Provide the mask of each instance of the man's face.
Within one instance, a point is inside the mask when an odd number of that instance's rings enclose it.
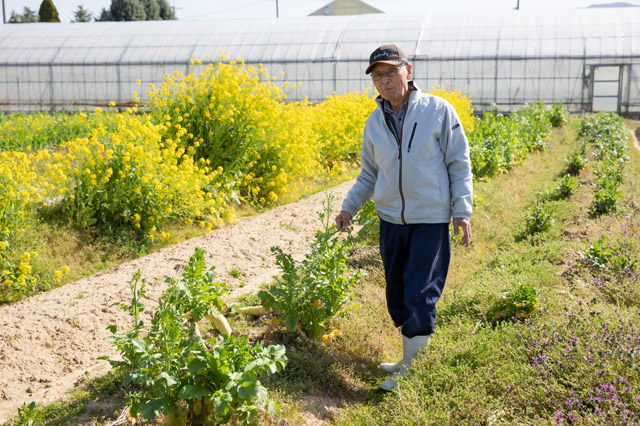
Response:
[[[372,80],[379,94],[385,99],[391,102],[403,102],[406,96],[409,91],[408,87],[408,83],[411,78],[411,64],[401,66],[380,63],[375,66],[371,73]]]

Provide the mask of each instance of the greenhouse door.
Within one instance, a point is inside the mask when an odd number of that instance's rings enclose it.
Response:
[[[591,98],[592,112],[608,111],[620,113],[620,109],[622,90],[622,81],[623,65],[592,65],[592,70],[591,74],[593,79]]]

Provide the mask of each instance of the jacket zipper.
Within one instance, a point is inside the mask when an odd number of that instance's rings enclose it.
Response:
[[[402,187],[402,151],[401,147],[402,135],[404,125],[401,125],[399,138],[394,130],[394,127],[388,122],[387,118],[387,114],[383,112],[383,114],[385,117],[385,123],[391,133],[394,137],[397,143],[398,147],[399,173],[399,192],[401,199],[402,206],[400,214],[401,218],[402,224],[407,224],[404,217],[405,205],[405,200]],[[415,131],[415,125],[414,128]]]
[[[416,130],[417,124],[417,122],[415,122],[413,126],[412,132],[410,138],[408,145],[408,152],[410,152],[414,135]]]

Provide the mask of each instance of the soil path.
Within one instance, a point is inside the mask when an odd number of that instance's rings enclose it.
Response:
[[[10,305],[0,306],[0,425],[16,414],[23,402],[50,402],[77,388],[83,377],[101,375],[109,370],[109,363],[96,358],[105,355],[113,356],[118,355],[105,340],[110,334],[105,328],[111,324],[117,324],[120,329],[129,327],[129,318],[113,303],[130,301],[129,280],[138,269],[147,280],[148,300],[143,318],[147,324],[152,311],[165,288],[164,277],[179,277],[189,258],[197,247],[205,249],[207,266],[215,266],[217,280],[229,284],[231,300],[241,295],[255,293],[260,285],[271,280],[278,272],[270,247],[276,245],[292,255],[297,260],[303,259],[316,232],[321,226],[316,212],[321,211],[326,195],[322,192],[294,203],[276,208],[198,237],[53,290]],[[350,181],[341,184],[331,190],[338,196],[333,209],[339,209],[341,201],[354,183]],[[229,274],[233,267],[243,273],[238,279]]]

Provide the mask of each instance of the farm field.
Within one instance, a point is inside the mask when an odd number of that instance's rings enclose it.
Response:
[[[496,112],[468,124],[475,181],[474,245],[468,249],[455,244],[450,275],[439,309],[436,336],[395,393],[383,394],[376,388],[385,377],[376,365],[398,356],[400,339],[386,315],[381,265],[376,247],[375,220],[362,214],[365,233],[346,237],[331,230],[327,201],[336,210],[353,181],[320,191],[304,166],[311,162],[334,178],[321,184],[347,179],[358,154],[336,151],[340,144],[326,127],[315,130],[326,137],[320,153],[302,145],[295,148],[306,164],[298,164],[278,153],[293,146],[273,144],[260,131],[263,124],[249,121],[240,129],[260,142],[243,150],[245,165],[226,164],[222,171],[205,160],[224,157],[215,133],[193,134],[215,109],[209,103],[213,92],[195,101],[208,77],[202,76],[193,93],[186,82],[184,96],[157,98],[163,125],[132,115],[96,116],[103,124],[88,138],[78,135],[49,154],[67,170],[47,166],[46,146],[23,148],[28,157],[15,157],[60,179],[47,182],[61,199],[45,198],[45,210],[23,213],[44,219],[64,214],[70,230],[90,229],[106,241],[126,242],[122,253],[100,266],[96,275],[78,265],[75,274],[89,276],[49,289],[35,281],[63,277],[62,260],[47,255],[51,270],[28,276],[23,265],[3,276],[5,298],[18,301],[1,306],[0,335],[0,420],[18,424],[112,424],[123,412],[126,391],[143,425],[163,421],[167,424],[213,424],[199,399],[210,394],[219,421],[261,424],[637,424],[640,407],[640,376],[635,358],[640,349],[640,336],[635,327],[640,299],[639,272],[640,150],[630,134],[639,124],[610,114],[567,117],[559,106],[531,105],[507,118]],[[185,202],[162,204],[163,214],[130,211],[136,203],[120,205],[121,194],[107,185],[117,169],[98,163],[111,155],[126,165],[135,154],[159,145],[156,162],[180,173],[178,182],[152,177],[121,180],[132,190],[151,181],[172,201],[171,184],[188,191],[203,204]],[[224,355],[229,348],[245,351],[244,335],[252,345],[260,340],[254,356],[274,374],[245,377],[238,387],[209,388],[220,376],[202,381],[202,348]],[[281,109],[282,94],[272,86],[260,87],[270,104],[250,107],[267,112],[286,111],[292,125],[277,130],[310,141],[295,123],[319,113],[318,124],[344,117],[345,108],[361,105],[360,121],[370,106],[368,95],[335,96],[318,110],[306,105]],[[154,318],[169,318],[186,340],[171,342],[190,356],[188,366],[154,364],[153,343]],[[27,247],[19,235],[31,221],[4,229],[6,260],[14,247]],[[260,212],[215,229],[234,215],[229,200],[236,196]],[[206,315],[224,313],[235,337],[225,341]],[[213,282],[192,264],[199,248],[204,249],[204,264],[216,267]],[[274,309],[265,316],[244,316],[238,307],[262,303]],[[205,232],[177,244],[165,235],[177,228],[186,239],[195,221]],[[295,199],[295,181],[306,181],[308,197],[278,207],[286,195]],[[471,107],[459,94],[443,92],[457,108],[468,113]],[[127,361],[114,374],[102,356],[119,359],[119,353]],[[345,134],[356,135],[363,122],[343,119]],[[141,192],[140,205],[157,210],[152,191]],[[216,123],[218,130],[247,117],[240,113]],[[146,280],[145,294],[132,284],[137,270]],[[209,71],[240,79],[250,77],[226,68]],[[185,103],[189,98],[204,107],[186,115]],[[131,315],[148,325],[131,332]],[[339,274],[327,278],[320,273],[328,264]],[[298,303],[291,303],[291,287],[300,286]],[[99,193],[116,197],[99,199],[92,190],[104,183]],[[234,166],[255,171],[227,174]],[[70,390],[65,401],[46,405]],[[251,376],[256,362],[241,368]],[[41,403],[33,409],[22,404],[33,400]],[[213,188],[221,188],[212,199],[205,194]],[[63,212],[46,208],[61,202]],[[320,255],[336,256],[319,264]],[[286,263],[289,252],[298,266]],[[199,110],[203,116],[185,124]],[[174,285],[182,274],[184,288]],[[115,345],[105,340],[114,332]],[[135,384],[123,391],[123,381]],[[73,162],[88,161],[86,169]],[[229,294],[219,299],[224,286]]]
[[[592,174],[587,172],[580,177],[581,185],[567,206],[559,206],[554,215],[556,222],[546,235],[517,242],[515,237],[524,225],[523,214],[538,189],[547,188],[561,167],[563,156],[577,146],[567,142],[572,136],[567,130],[554,131],[549,149],[528,159],[523,165],[500,177],[476,185],[476,190],[484,199],[474,218],[474,246],[469,250],[456,247],[446,294],[440,304],[439,331],[430,349],[436,351],[438,357],[424,357],[407,380],[407,388],[401,387],[403,394],[382,395],[376,391],[377,382],[383,378],[375,366],[399,350],[399,341],[385,315],[380,266],[375,248],[355,250],[353,257],[356,264],[363,265],[368,273],[358,291],[361,295],[355,302],[362,306],[337,322],[343,333],[331,346],[318,345],[310,349],[294,339],[287,344],[291,371],[267,386],[284,405],[284,424],[381,424],[457,424],[453,419],[437,418],[431,423],[424,419],[425,403],[413,391],[422,392],[430,370],[435,370],[448,389],[460,399],[457,403],[479,425],[494,416],[499,424],[513,424],[507,410],[489,407],[490,413],[474,403],[473,398],[486,394],[464,387],[460,396],[461,379],[489,381],[494,369],[503,373],[511,366],[503,356],[515,356],[507,344],[517,332],[532,331],[523,324],[507,324],[497,330],[508,334],[500,338],[482,324],[481,308],[508,286],[511,274],[525,281],[528,274],[536,275],[542,313],[532,317],[529,324],[544,321],[545,316],[561,322],[564,315],[577,316],[612,315],[617,308],[608,306],[610,297],[637,297],[637,288],[622,296],[602,294],[605,288],[592,285],[579,267],[580,251],[584,252],[586,243],[605,235],[612,240],[623,235],[637,238],[638,152],[631,151],[624,188],[627,209],[618,214],[592,219],[587,211],[593,195]],[[226,239],[238,250],[261,228],[263,237],[275,238],[287,230],[293,231],[294,239],[281,245],[301,254],[318,225],[313,226],[314,216],[322,202],[323,193],[299,202],[277,208],[206,235],[123,265],[113,270],[3,308],[3,321],[12,328],[28,330],[31,324],[37,329],[52,322],[51,314],[42,318],[37,312],[51,312],[51,303],[56,307],[60,331],[68,327],[69,333],[50,333],[49,338],[54,342],[62,335],[71,338],[77,334],[74,344],[64,338],[58,352],[63,354],[68,347],[76,348],[82,364],[64,380],[47,382],[38,361],[26,365],[23,374],[38,396],[53,399],[63,390],[81,386],[84,380],[78,380],[92,358],[85,350],[87,340],[96,356],[109,353],[108,345],[98,340],[107,333],[97,323],[103,314],[102,323],[124,323],[124,315],[113,307],[109,313],[81,317],[84,307],[75,314],[76,326],[64,320],[65,311],[89,301],[95,308],[128,298],[125,289],[133,271],[139,268],[150,280],[150,300],[158,298],[161,288],[155,279],[166,275],[177,276],[173,266],[182,266],[195,246],[205,247],[212,264],[229,259],[234,260],[217,270],[224,271],[238,259],[235,253],[208,246]],[[94,393],[79,413],[48,424],[110,424],[122,408],[122,395],[113,383],[106,394]],[[247,269],[247,284],[243,287],[232,285],[232,294],[251,294],[266,277]],[[258,322],[230,316],[233,327],[253,334],[265,326]],[[555,424],[555,413],[528,413],[530,423],[522,419],[521,424]],[[631,299],[619,310],[621,318],[637,318],[637,299]],[[513,209],[505,211],[501,195],[510,191]],[[334,188],[340,197],[350,187],[351,181]],[[515,386],[519,382],[507,373],[504,386]],[[39,338],[29,339],[25,332],[24,347],[34,346]],[[514,258],[521,254],[527,259],[529,271]],[[586,419],[577,424],[602,424],[599,418]],[[272,264],[269,274],[274,274],[273,262],[266,254],[263,262]],[[378,417],[388,410],[395,419]],[[409,416],[392,410],[413,410]],[[30,358],[15,358],[19,364]],[[106,286],[109,276],[113,278],[112,285]],[[491,282],[482,284],[487,274]],[[88,289],[95,289],[95,299]],[[20,347],[19,337],[13,345]],[[46,396],[41,390],[51,389]],[[434,384],[430,391],[439,391]]]

